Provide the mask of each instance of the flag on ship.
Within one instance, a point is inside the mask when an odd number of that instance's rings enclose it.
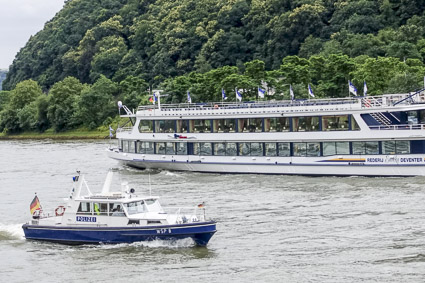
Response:
[[[235,89],[236,95],[236,99],[240,100],[238,101],[241,102],[242,100],[242,95],[236,87]]]
[[[368,89],[367,88],[366,81],[364,81],[364,96],[367,96],[367,91]]]
[[[181,135],[177,134],[174,134],[174,138],[178,139],[176,138],[185,139],[188,137],[186,136]]]
[[[311,97],[315,97],[315,96],[311,88],[310,84],[308,84],[308,92]]]
[[[187,93],[187,97],[188,103],[192,103],[191,96],[190,97],[190,92],[188,91]]]
[[[41,205],[37,196],[38,195],[36,195],[30,205],[30,212],[32,216],[37,210],[41,210]]]
[[[350,80],[348,81],[349,85],[349,92],[356,96],[357,96],[357,91],[356,87],[352,84]]]
[[[223,88],[222,89],[222,99],[225,100],[227,99],[227,97]]]
[[[157,101],[157,95],[154,91],[152,94],[152,97],[149,98],[149,101],[153,103],[155,106],[155,104]]]
[[[294,93],[292,87],[292,85],[290,85],[290,89],[289,89],[291,100],[294,100],[295,98]]]
[[[265,90],[261,89],[263,88],[258,87],[258,96],[262,98],[264,98],[265,94]]]

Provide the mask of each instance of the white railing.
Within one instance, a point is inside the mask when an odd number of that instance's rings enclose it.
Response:
[[[370,126],[368,127],[372,130],[424,130],[425,128],[425,124],[401,124],[397,125],[378,125]]]
[[[239,109],[258,108],[281,107],[311,106],[332,105],[336,105],[359,104],[359,98],[335,98],[333,99],[311,99],[299,100],[263,101],[243,102],[239,103],[233,102],[218,102],[196,103],[165,104],[161,104],[161,111],[185,110],[188,111],[209,110],[218,109]],[[146,111],[159,110],[158,105],[149,105],[145,106],[139,106],[137,111]]]
[[[201,221],[205,221],[205,208],[191,207],[181,207],[179,208],[172,208],[176,211],[175,212],[168,215],[167,217],[167,221],[169,221],[169,217],[176,217],[176,222],[181,224],[182,223],[192,223]],[[171,210],[171,208],[169,208],[165,210]]]
[[[134,127],[121,127],[117,128],[116,132],[131,132],[133,128]]]

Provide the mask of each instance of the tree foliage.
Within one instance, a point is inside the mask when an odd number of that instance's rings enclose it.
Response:
[[[56,83],[69,76],[73,76],[83,83],[93,84],[102,75],[118,83],[130,75],[142,78],[151,85],[164,82],[168,79],[187,74],[194,71],[204,73],[227,66],[243,67],[246,62],[257,60],[264,62],[265,71],[275,70],[280,67],[282,59],[287,56],[299,56],[307,59],[314,55],[328,56],[339,53],[353,57],[364,55],[376,58],[380,56],[424,60],[425,51],[423,40],[425,33],[425,0],[351,0],[299,0],[295,1],[281,0],[196,0],[171,1],[167,0],[105,0],[99,1],[73,0],[66,2],[64,7],[41,31],[31,38],[17,55],[4,82],[4,89],[11,90],[21,81],[29,79],[36,80],[44,90],[48,90]]]
[[[188,90],[194,102],[219,101],[223,89],[231,102],[235,100],[235,87],[243,91],[243,100],[258,100],[258,87],[262,86],[268,93],[267,99],[289,99],[289,85],[293,86],[297,98],[307,98],[307,84],[311,85],[317,97],[343,97],[348,95],[347,81],[351,80],[358,87],[367,82],[369,94],[381,94],[385,92],[407,92],[422,87],[425,71],[425,0],[317,0],[196,0],[104,0],[100,1],[70,0],[56,16],[19,51],[3,83],[4,92],[0,92],[0,131],[17,132],[24,130],[43,130],[51,126],[56,132],[82,126],[94,128],[103,124],[117,113],[116,101],[121,100],[131,109],[148,102],[148,91],[153,88],[164,90],[163,102],[173,103],[186,102]]]

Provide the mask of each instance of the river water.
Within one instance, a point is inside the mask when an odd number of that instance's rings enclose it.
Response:
[[[244,175],[227,175],[157,171],[146,172],[124,167],[106,157],[105,150],[109,143],[101,141],[0,141],[0,282],[139,282],[143,281],[168,282],[411,282],[425,282],[425,177],[403,178],[353,178]],[[24,240],[21,225],[30,219],[29,205],[36,192],[44,209],[54,209],[69,193],[76,169],[83,171],[92,191],[99,191],[109,168],[118,168],[118,179],[133,184],[137,191],[148,193],[148,180],[150,174],[152,194],[162,196],[162,206],[187,206],[206,201],[207,215],[217,221],[217,232],[206,248],[196,247],[191,240],[170,241],[156,241],[145,243],[91,246],[72,246]]]

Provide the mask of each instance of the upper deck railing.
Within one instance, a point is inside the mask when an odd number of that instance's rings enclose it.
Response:
[[[407,105],[421,103],[425,103],[425,89],[423,89],[413,93],[395,94],[388,94],[380,96],[353,97],[341,98],[315,99],[293,100],[274,100],[268,101],[236,102],[223,102],[189,103],[150,105],[139,106],[137,111],[148,111],[152,110],[171,111],[197,111],[217,109],[225,110],[228,109],[247,109],[260,108],[293,107],[329,106],[356,105],[361,108],[371,108],[394,107],[398,105]]]
[[[282,107],[310,106],[329,105],[337,105],[358,104],[361,98],[353,97],[351,98],[320,99],[291,100],[283,100],[261,101],[239,102],[241,103],[233,102],[217,102],[195,103],[164,104],[161,104],[160,109],[164,111],[177,110],[198,110],[225,109],[242,109],[259,108]],[[143,111],[148,110],[159,109],[159,105],[146,105],[138,107],[138,111]]]

